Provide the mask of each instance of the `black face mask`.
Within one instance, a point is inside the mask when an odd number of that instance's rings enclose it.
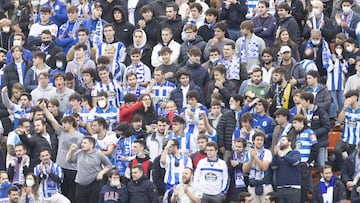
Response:
[[[51,43],[51,41],[42,41],[42,43],[46,46],[50,45]]]

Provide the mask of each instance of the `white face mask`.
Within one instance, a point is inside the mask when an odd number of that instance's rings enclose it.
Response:
[[[31,3],[33,7],[37,7],[40,3],[39,1],[32,1]]]
[[[120,184],[119,180],[111,180],[110,185],[112,186],[110,187],[115,187],[119,185]]]
[[[63,64],[60,60],[60,62],[56,62],[56,67],[59,68],[63,68]]]
[[[10,27],[2,27],[3,32],[7,33],[10,32]]]
[[[237,107],[235,106],[237,105],[230,105],[230,109],[234,111],[235,111]]]
[[[343,12],[347,14],[349,14],[351,10],[351,7],[343,6],[342,9]]]
[[[19,40],[14,40],[13,43],[14,46],[22,46],[21,41]]]
[[[341,55],[343,51],[342,49],[335,49],[335,53],[338,55]]]
[[[213,58],[209,60],[213,63],[217,63],[219,59],[217,58]]]
[[[103,109],[104,108],[106,107],[106,101],[102,100],[99,100],[98,102],[98,106]]]
[[[315,40],[311,39],[312,44],[315,45],[319,45],[320,44],[320,40]]]
[[[353,47],[352,46],[348,46],[347,48],[346,46],[346,51],[349,52],[353,52]]]
[[[32,187],[34,184],[34,180],[30,179],[26,179],[26,185],[30,187]]]
[[[316,16],[320,14],[320,9],[316,8],[313,8],[312,11],[313,15]]]

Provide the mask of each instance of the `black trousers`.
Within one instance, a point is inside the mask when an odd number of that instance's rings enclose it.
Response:
[[[64,179],[62,184],[61,185],[62,194],[68,198],[72,203],[76,203],[75,198],[76,187],[75,178],[77,171],[73,170],[66,169],[62,168],[64,175]]]
[[[100,190],[101,189],[100,184],[97,180],[96,180],[89,184],[90,185],[83,186],[79,184],[76,184],[76,192],[75,196],[76,200],[76,203],[98,203]]]

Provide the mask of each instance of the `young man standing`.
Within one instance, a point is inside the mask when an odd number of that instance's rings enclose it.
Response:
[[[228,168],[225,161],[219,159],[217,155],[218,151],[218,145],[214,142],[208,142],[206,146],[207,158],[200,160],[195,171],[194,177],[194,181],[198,183],[202,193],[203,193],[201,202],[220,202],[223,200],[226,193],[228,189],[228,183],[229,179],[228,172]],[[211,178],[207,177],[211,174]]]
[[[70,149],[66,155],[66,160],[71,163],[77,163],[78,167],[78,171],[76,175],[75,182],[77,183],[75,196],[76,202],[81,203],[97,203],[99,198],[100,189],[100,185],[97,181],[101,181],[106,173],[109,172],[112,167],[111,163],[107,157],[103,154],[95,150],[95,144],[96,142],[94,138],[88,136],[83,138],[81,145],[81,149],[78,151],[78,145],[74,143],[71,145]],[[95,160],[90,162],[87,160]]]
[[[75,91],[65,86],[65,76],[61,73],[56,73],[53,77],[54,80],[54,84],[56,88],[56,92],[51,95],[51,98],[56,98],[59,102],[59,110],[62,114],[70,108],[69,98],[73,93],[74,95]]]
[[[244,173],[249,173],[249,182],[248,191],[253,195],[255,202],[263,202],[266,193],[274,191],[271,184],[271,178],[269,168],[271,162],[273,157],[270,150],[264,148],[265,136],[263,132],[260,131],[255,133],[252,137],[252,141],[254,146],[254,148],[247,152],[245,158],[244,164],[242,168]]]
[[[209,40],[204,50],[203,57],[204,55],[205,60],[209,59],[210,51],[210,50],[214,48],[218,48],[220,51],[221,56],[225,55],[223,53],[224,44],[228,43],[229,42],[233,42],[234,44],[234,41],[225,37],[225,34],[227,30],[227,26],[225,22],[219,22],[214,25],[214,36],[213,38]]]

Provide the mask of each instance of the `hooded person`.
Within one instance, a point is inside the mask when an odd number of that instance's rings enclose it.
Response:
[[[53,84],[53,76],[57,73],[61,73],[65,75],[65,69],[67,65],[67,63],[66,56],[64,52],[60,52],[55,55],[56,64],[56,68],[50,72],[49,81],[49,82]]]
[[[151,65],[151,59],[152,49],[151,45],[148,44],[147,40],[147,36],[144,30],[140,29],[136,29],[133,33],[133,41],[134,43],[127,47],[126,51],[127,55],[126,56],[125,63],[128,67],[131,63],[130,54],[130,50],[133,48],[139,48],[141,51],[141,61],[146,65],[152,70],[153,70],[152,66]]]
[[[132,36],[133,31],[134,33],[135,27],[135,26],[128,22],[127,17],[122,7],[118,5],[112,9],[112,16],[114,20],[112,24],[114,25],[115,29],[115,38],[117,38],[120,42],[124,43],[126,47],[131,45],[133,43]]]

